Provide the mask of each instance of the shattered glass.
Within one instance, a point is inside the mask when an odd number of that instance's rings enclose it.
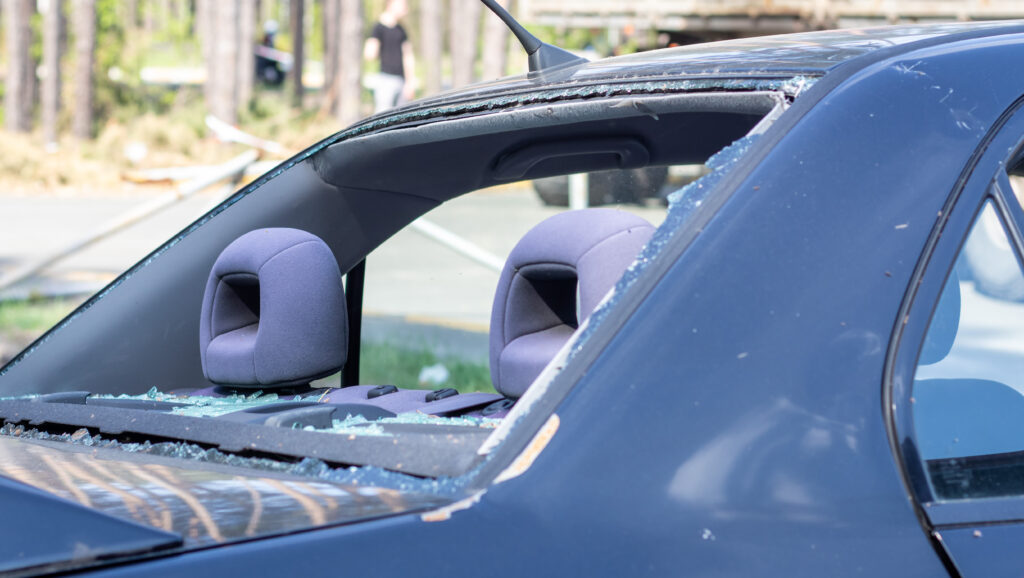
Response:
[[[655,232],[651,239],[616,284],[609,298],[602,302],[591,315],[587,324],[576,337],[569,355],[570,360],[584,347],[593,333],[626,292],[669,243],[676,233],[689,227],[694,215],[705,203],[709,194],[757,141],[761,137],[760,133],[748,135],[730,144],[711,157],[704,165],[711,171],[668,196],[669,206],[665,221]]]
[[[501,425],[478,450],[478,454],[487,456],[506,438],[509,433],[545,393],[556,375],[583,349],[593,334],[619,302],[625,293],[657,258],[677,233],[690,227],[694,216],[705,203],[710,193],[747,153],[764,132],[754,131],[724,148],[710,158],[704,165],[711,171],[669,195],[669,208],[665,219],[634,261],[627,269],[607,296],[580,327],[567,344],[568,351],[563,350],[520,399]],[[814,79],[793,79],[794,83],[802,92]]]
[[[402,492],[430,493],[445,496],[456,496],[465,488],[472,475],[456,477],[420,478],[371,466],[353,467],[332,467],[319,459],[305,458],[297,462],[286,462],[274,459],[241,456],[185,442],[124,442],[90,433],[85,427],[70,433],[49,433],[33,428],[8,423],[0,427],[0,435],[29,440],[69,443],[88,447],[112,449],[126,452],[191,460],[195,461],[312,478],[325,481],[369,487],[390,489]]]
[[[235,412],[258,408],[273,403],[291,401],[310,401],[314,398],[303,398],[298,395],[279,396],[275,393],[264,393],[261,389],[248,394],[239,393],[223,396],[186,395],[162,392],[154,387],[143,394],[135,395],[91,394],[88,398],[126,400],[151,401],[172,403],[178,406],[171,409],[169,414],[190,417],[217,417]],[[458,417],[441,417],[419,412],[407,412],[392,418],[382,418],[371,421],[360,415],[349,415],[344,419],[334,419],[332,428],[316,428],[307,425],[304,430],[340,434],[385,436],[390,435],[381,428],[381,424],[412,424],[485,428],[496,428],[501,419],[468,416]],[[0,401],[22,401],[37,398],[39,394],[30,394],[21,396],[0,397]]]

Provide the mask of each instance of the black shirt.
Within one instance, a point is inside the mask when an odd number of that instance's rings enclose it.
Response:
[[[380,47],[379,53],[381,66],[379,70],[383,73],[404,77],[404,71],[402,55],[402,45],[408,38],[404,28],[399,24],[393,27],[388,27],[378,21],[373,28],[371,36],[379,41]]]

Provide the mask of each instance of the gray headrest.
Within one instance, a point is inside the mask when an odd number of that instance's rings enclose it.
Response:
[[[511,252],[499,280],[492,311],[490,334],[490,365],[492,380],[497,391],[509,397],[520,397],[581,323],[585,320],[634,259],[653,233],[655,227],[638,216],[611,209],[586,209],[561,213],[545,220],[529,231]]]
[[[347,318],[341,274],[332,252],[320,238],[298,229],[269,228],[249,232],[228,245],[216,260],[208,279],[203,300],[200,328],[201,357],[204,374],[212,383],[242,387],[269,387],[302,384],[337,371],[345,364],[347,352]]]

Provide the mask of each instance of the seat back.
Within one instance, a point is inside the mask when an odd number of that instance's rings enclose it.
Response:
[[[249,232],[228,245],[215,261],[205,289],[200,324],[200,353],[205,378],[216,384],[237,387],[268,388],[303,384],[338,371],[346,361],[348,328],[341,274],[332,251],[319,237],[297,229],[267,228]]]
[[[497,391],[510,398],[519,398],[620,277],[652,235],[655,227],[638,216],[611,209],[585,209],[561,213],[547,219],[530,230],[513,249],[500,276],[492,310],[490,334],[490,369],[493,383]]]

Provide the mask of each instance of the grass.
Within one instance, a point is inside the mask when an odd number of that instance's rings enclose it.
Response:
[[[0,301],[0,335],[18,333],[32,333],[39,334],[53,326],[73,310],[78,302],[71,300],[60,299],[54,300]]]
[[[404,388],[424,387],[433,389],[439,386],[418,383],[421,369],[441,363],[446,367],[449,373],[449,379],[440,386],[453,387],[463,393],[480,391],[494,393],[488,365],[454,358],[440,358],[427,349],[414,350],[399,348],[385,344],[363,343],[361,347],[360,372],[360,382],[368,384],[389,384]]]
[[[56,324],[75,308],[80,301],[74,300],[47,300],[32,299],[25,301],[0,301],[0,367],[18,352],[30,344],[44,332]]]

